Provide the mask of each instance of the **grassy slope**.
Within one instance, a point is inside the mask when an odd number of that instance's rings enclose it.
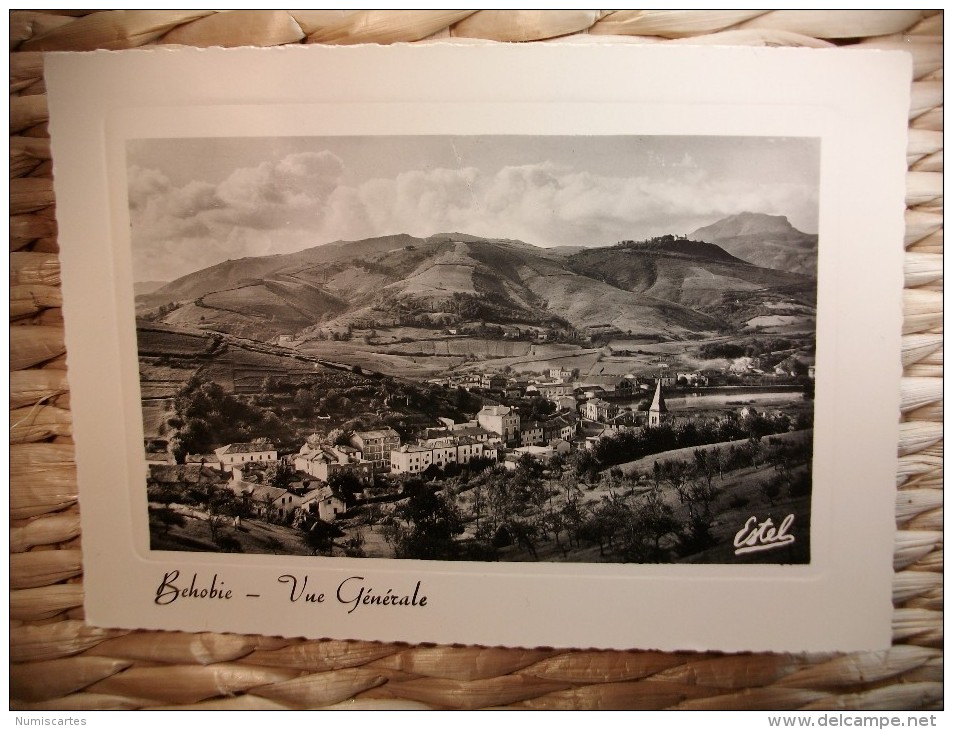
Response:
[[[642,247],[588,249],[567,258],[517,242],[444,235],[420,240],[401,235],[340,246],[319,247],[295,254],[230,261],[180,279],[139,300],[153,306],[174,301],[183,305],[164,317],[170,324],[214,329],[266,340],[279,334],[290,334],[320,323],[344,325],[356,316],[389,320],[403,303],[438,312],[455,295],[480,296],[494,310],[490,320],[542,324],[557,316],[582,329],[610,327],[639,334],[678,338],[716,331],[726,318],[719,307],[736,293],[804,283],[803,277],[747,265],[711,244],[685,241]],[[370,308],[375,301],[384,308],[376,312]]]

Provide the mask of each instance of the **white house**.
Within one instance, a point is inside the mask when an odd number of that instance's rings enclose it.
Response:
[[[372,484],[374,467],[372,462],[362,459],[358,450],[347,446],[330,446],[324,445],[312,446],[306,443],[295,457],[294,462],[295,469],[321,480],[327,482],[334,473],[341,471],[351,472],[362,484]]]
[[[316,512],[321,521],[331,522],[346,511],[346,506],[343,500],[333,494],[329,487],[323,486],[306,493],[301,501],[299,507],[307,512]]]
[[[619,408],[599,398],[594,398],[585,402],[581,407],[581,411],[584,417],[590,420],[597,421],[605,421],[616,415]]]
[[[275,462],[278,458],[276,448],[272,443],[265,441],[248,443],[233,443],[216,449],[214,453],[219,462],[221,471],[230,471],[232,467],[254,462],[259,463]]]
[[[494,406],[485,406],[477,413],[477,420],[480,426],[500,436],[508,444],[514,444],[519,438],[520,417],[518,411],[507,406],[498,405]]]
[[[424,472],[432,465],[443,468],[451,464],[467,464],[476,459],[488,459],[497,460],[499,440],[486,441],[466,436],[447,436],[442,438],[432,438],[423,443],[412,445],[403,445],[397,450],[391,452],[391,471],[395,474],[414,474]]]
[[[423,446],[406,444],[390,452],[390,463],[392,474],[414,474],[424,472],[433,463],[434,453],[432,446]]]

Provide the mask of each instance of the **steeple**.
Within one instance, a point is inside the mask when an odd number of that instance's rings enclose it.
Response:
[[[662,380],[659,378],[656,389],[649,411],[648,426],[657,426],[661,424],[662,418],[662,414],[667,412],[667,409],[662,392]]]

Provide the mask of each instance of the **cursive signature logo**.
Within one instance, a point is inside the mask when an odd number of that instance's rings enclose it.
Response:
[[[789,514],[784,518],[779,526],[775,526],[771,518],[759,523],[758,518],[754,516],[749,517],[743,528],[736,533],[734,539],[735,555],[768,550],[780,547],[795,542],[795,536],[787,533],[794,520],[794,514]]]

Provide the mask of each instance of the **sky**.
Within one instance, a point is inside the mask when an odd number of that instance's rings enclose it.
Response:
[[[751,212],[786,216],[801,232],[817,233],[820,143],[816,138],[625,136],[343,136],[129,140],[126,148],[134,281],[168,281],[229,259],[293,252],[328,243],[402,233],[425,237],[442,231],[520,240],[538,246],[602,246],[669,233],[686,234],[733,214]]]

